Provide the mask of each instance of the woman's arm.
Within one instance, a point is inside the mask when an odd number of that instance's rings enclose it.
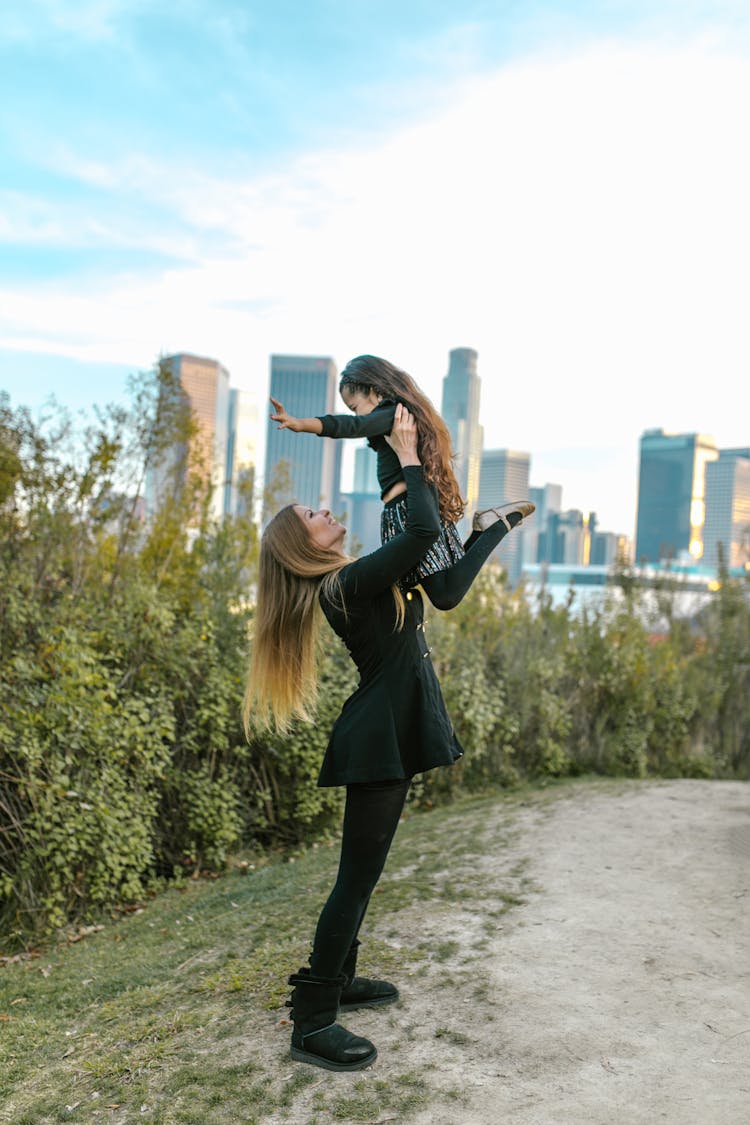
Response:
[[[341,575],[345,596],[355,598],[371,597],[389,588],[405,574],[411,570],[440,535],[440,520],[435,489],[425,480],[417,452],[417,434],[414,419],[400,403],[396,408],[392,432],[388,440],[399,459],[407,486],[407,518],[405,530],[378,549],[344,568]]]

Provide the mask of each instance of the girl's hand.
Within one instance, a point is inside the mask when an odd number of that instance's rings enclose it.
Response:
[[[396,407],[393,426],[390,433],[385,439],[397,455],[401,465],[419,465],[420,461],[417,453],[418,437],[416,423],[414,418],[403,404],[398,403]]]
[[[274,407],[275,413],[270,414],[270,419],[278,423],[277,429],[289,429],[296,433],[301,431],[300,419],[288,414],[280,401],[270,398],[270,400]]]

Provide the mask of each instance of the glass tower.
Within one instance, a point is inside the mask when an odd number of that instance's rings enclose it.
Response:
[[[368,553],[378,548],[381,541],[381,519],[382,505],[376,471],[377,461],[375,453],[365,445],[355,450],[353,491],[344,495],[347,508],[347,525],[348,529],[347,550],[352,553]]]
[[[501,449],[485,451],[481,457],[481,474],[477,505],[480,510],[497,506],[507,501],[519,500],[529,496],[530,454],[523,452]],[[522,542],[526,527],[525,523],[521,528],[514,529],[500,544],[492,556],[507,570],[509,584],[514,587],[520,579],[523,557]]]
[[[196,425],[196,431],[191,439],[187,460],[180,471],[193,470],[205,475],[207,487],[211,489],[210,512],[215,519],[221,519],[224,513],[229,417],[229,373],[217,360],[181,353],[165,358],[162,365],[179,380],[180,391],[187,397]],[[169,463],[177,467],[184,455],[184,449],[174,449],[168,456],[165,463],[151,468],[147,489],[147,509],[151,514],[164,499],[170,474]]]
[[[453,448],[456,458],[454,468],[460,491],[466,503],[468,515],[478,506],[483,437],[483,430],[479,423],[481,381],[477,373],[477,352],[470,348],[456,348],[449,352],[449,370],[443,381],[442,416],[450,432]]]
[[[523,563],[533,563],[549,561],[540,550],[546,540],[542,538],[546,531],[549,518],[561,511],[562,503],[562,485],[547,482],[543,487],[531,487],[527,495],[536,507],[533,521],[523,525],[522,546]],[[520,496],[510,499],[519,499],[524,498]]]
[[[368,446],[362,446],[355,449],[354,462],[354,474],[353,491],[366,494],[372,494],[380,498],[380,487],[377,476],[377,456]]]
[[[293,501],[317,509],[323,506],[338,514],[341,508],[340,485],[341,459],[343,442],[314,435],[281,430],[269,419],[267,426],[265,473],[266,503],[266,519],[285,504]],[[281,402],[289,413],[298,417],[312,417],[344,411],[337,403],[337,370],[333,360],[328,357],[273,355],[270,362],[270,395]]]
[[[224,512],[229,515],[252,515],[253,493],[256,463],[256,442],[258,423],[258,410],[253,396],[234,388],[229,392],[229,404],[227,458],[225,478]]]
[[[579,509],[568,509],[563,511],[549,512],[544,530],[539,534],[538,553],[538,562],[554,565],[583,566],[588,565],[592,561],[590,555],[592,529],[596,524],[596,517],[594,513],[585,514]]]
[[[704,534],[704,561],[709,566],[718,568],[720,552],[727,569],[745,568],[750,562],[750,448],[721,450],[718,459],[706,466],[706,516]]]
[[[704,551],[703,534],[706,510],[705,499],[706,465],[719,457],[714,439],[698,434],[667,434],[661,428],[645,431],[641,437],[635,562],[656,562],[690,556],[696,561],[701,559]]]

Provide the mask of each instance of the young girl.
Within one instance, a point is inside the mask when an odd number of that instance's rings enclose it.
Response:
[[[419,454],[427,480],[436,490],[441,521],[441,535],[410,573],[401,579],[404,590],[420,583],[434,606],[442,610],[452,609],[462,600],[485,561],[507,533],[536,508],[529,500],[516,501],[475,513],[471,537],[463,545],[455,525],[463,516],[464,506],[452,468],[450,434],[442,418],[408,374],[382,358],[366,355],[350,360],[341,374],[339,391],[353,415],[330,415],[301,419],[288,415],[280,401],[270,399],[276,412],[269,416],[283,428],[335,438],[366,437],[377,455],[377,473],[384,505],[381,521],[381,538],[384,543],[403,532],[407,516],[406,484],[398,460],[385,438],[391,432],[397,403],[402,403],[415,417],[419,435]]]
[[[369,1065],[378,1054],[373,1044],[336,1023],[338,1011],[389,1004],[400,997],[394,984],[356,976],[359,931],[393,839],[413,775],[453,763],[463,754],[445,706],[425,637],[422,599],[418,591],[401,592],[398,584],[441,533],[434,490],[424,480],[413,417],[399,404],[389,438],[408,492],[408,517],[403,532],[371,554],[353,561],[342,547],[346,531],[328,512],[290,504],[268,523],[261,540],[254,639],[243,712],[247,731],[252,713],[255,722],[284,729],[293,716],[308,717],[316,686],[315,641],[320,607],[334,630],[344,641],[359,671],[359,686],[346,702],[333,728],[318,779],[318,786],[347,786],[338,874],[317,923],[310,964],[293,975],[291,1055],[297,1060],[331,1070],[354,1071]]]

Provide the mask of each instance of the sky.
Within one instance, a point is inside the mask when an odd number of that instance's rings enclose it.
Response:
[[[356,353],[381,354],[410,372],[439,408],[450,348],[471,346],[478,351],[485,447],[528,451],[532,485],[563,484],[563,505],[597,513],[600,529],[633,535],[640,435],[647,428],[708,433],[722,446],[750,445],[750,144],[750,9],[744,0],[562,0],[119,0],[6,0],[0,25],[0,390],[35,410],[51,395],[76,410],[123,397],[128,375],[151,368],[160,355],[185,351],[218,359],[229,369],[232,385],[253,392],[264,414],[271,353],[331,355],[340,368]]]

